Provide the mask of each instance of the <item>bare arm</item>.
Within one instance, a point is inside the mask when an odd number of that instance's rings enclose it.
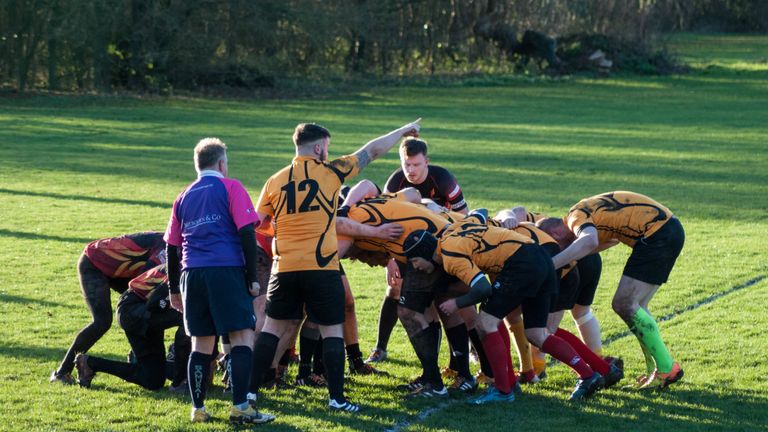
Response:
[[[422,202],[422,198],[421,194],[417,189],[412,187],[408,187],[401,190],[397,193],[404,195],[406,201],[417,204]]]
[[[513,209],[504,209],[499,211],[493,219],[501,224],[501,226],[508,229],[512,229],[516,228],[519,224],[519,219]]]
[[[350,189],[342,205],[349,207],[357,203],[366,198],[375,196],[378,194],[378,190],[375,184],[371,181],[366,179],[360,181],[351,188]]]
[[[359,170],[364,169],[370,162],[376,159],[391,149],[396,144],[398,140],[404,136],[417,136],[420,129],[420,125],[421,117],[413,122],[405,125],[386,134],[370,141],[358,150],[355,154],[358,159]]]
[[[393,223],[384,224],[377,226],[362,224],[346,217],[336,217],[336,226],[337,234],[355,238],[378,238],[386,240],[394,240],[400,237],[404,231],[401,225]]]
[[[561,252],[553,257],[553,263],[556,269],[563,267],[572,261],[578,260],[591,253],[597,248],[599,243],[597,229],[591,226],[590,226],[581,230],[581,231],[575,241]]]

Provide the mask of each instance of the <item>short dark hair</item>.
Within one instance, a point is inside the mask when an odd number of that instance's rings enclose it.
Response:
[[[331,136],[330,132],[325,128],[315,123],[302,123],[296,126],[293,136],[293,142],[296,146],[300,146],[306,144],[325,138],[330,138]]]
[[[535,225],[545,232],[550,233],[551,231],[560,227],[565,227],[565,223],[562,219],[554,217],[548,217],[550,218],[545,218],[538,221]]]
[[[414,156],[422,153],[425,157],[428,155],[428,145],[426,141],[415,137],[406,137],[402,142],[400,146],[401,151],[404,151],[407,156]]]
[[[222,157],[226,156],[227,145],[218,138],[203,138],[196,144],[194,151],[194,159],[197,170],[213,167]]]

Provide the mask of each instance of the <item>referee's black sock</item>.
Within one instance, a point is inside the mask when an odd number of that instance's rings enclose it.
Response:
[[[482,373],[489,378],[493,378],[493,373],[489,362],[484,349],[482,343],[481,339],[476,329],[468,330],[468,334],[470,339],[479,359]]]
[[[325,366],[329,392],[330,397],[338,402],[342,402],[346,400],[344,396],[343,388],[344,382],[344,366],[345,362],[344,351],[344,343],[343,338],[335,337],[323,338],[323,361]]]
[[[189,357],[188,370],[188,380],[194,408],[200,408],[204,407],[205,398],[210,371],[210,365],[213,358],[212,354],[206,354],[193,351]]]
[[[398,308],[398,301],[389,297],[385,297],[381,307],[378,325],[378,330],[376,347],[386,351],[390,337],[394,328],[398,321],[397,306]]]
[[[249,393],[257,393],[262,383],[264,373],[271,365],[274,358],[279,341],[277,336],[267,332],[262,331],[257,340],[254,349],[252,359],[252,365]]]
[[[451,369],[456,370],[460,376],[468,379],[471,375],[469,368],[469,358],[468,354],[469,348],[469,338],[466,326],[463,322],[458,325],[445,330],[446,335],[452,355],[453,365]]]
[[[252,362],[252,351],[250,347],[238,345],[232,347],[230,354],[230,374],[232,387],[233,405],[239,405],[247,402],[247,396],[250,379]]]

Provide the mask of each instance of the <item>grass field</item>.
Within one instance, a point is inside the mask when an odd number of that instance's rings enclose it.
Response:
[[[580,198],[611,190],[630,190],[650,195],[671,208],[687,228],[686,246],[668,284],[663,286],[650,305],[656,317],[669,316],[660,326],[671,351],[685,369],[685,380],[668,392],[646,394],[611,388],[581,406],[566,402],[575,377],[563,366],[550,367],[549,378],[509,405],[472,408],[453,398],[427,414],[428,402],[403,401],[391,387],[418,374],[417,361],[400,327],[395,330],[389,349],[393,359],[381,366],[394,377],[351,377],[347,382],[349,397],[365,405],[364,413],[355,417],[327,412],[325,390],[266,392],[264,408],[280,417],[268,430],[549,430],[576,427],[580,430],[768,430],[768,364],[765,360],[768,292],[768,36],[684,35],[673,38],[672,49],[695,67],[684,76],[511,82],[504,86],[429,88],[417,87],[380,88],[325,100],[226,100],[45,96],[0,99],[0,247],[3,264],[0,272],[0,430],[155,430],[206,429],[188,425],[188,401],[164,391],[152,393],[108,376],[98,375],[91,390],[53,385],[46,380],[75,334],[90,319],[78,289],[75,265],[84,244],[96,238],[165,227],[173,198],[194,176],[191,156],[194,143],[203,136],[219,136],[229,144],[230,174],[242,180],[255,200],[263,181],[292,158],[291,134],[296,122],[317,121],[333,131],[332,156],[351,152],[370,138],[423,116],[423,135],[431,144],[432,161],[454,171],[471,206],[498,209],[519,203],[557,216]],[[604,351],[625,358],[629,380],[643,371],[639,347],[609,305],[629,248],[617,247],[604,253],[604,271],[594,308],[609,342]],[[375,343],[376,318],[383,291],[383,272],[351,263],[347,268],[357,300],[363,350]],[[116,324],[90,352],[115,359],[123,359],[130,347]],[[208,409],[218,419],[207,428],[225,431],[229,399],[218,386],[209,393]],[[363,176],[382,183],[398,163],[395,151],[366,169]]]

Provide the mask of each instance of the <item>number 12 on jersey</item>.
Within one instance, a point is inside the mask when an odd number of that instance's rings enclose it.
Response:
[[[307,192],[299,207],[298,212],[300,213],[316,211],[320,209],[320,205],[312,205],[316,197],[319,187],[318,183],[312,179],[304,179],[296,185],[296,181],[291,180],[280,189],[285,192],[284,208],[286,214],[292,214],[296,213],[296,205],[297,191],[302,192],[307,191]]]

